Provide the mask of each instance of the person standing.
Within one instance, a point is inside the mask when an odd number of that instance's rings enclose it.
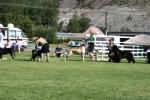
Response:
[[[95,33],[90,32],[91,34],[89,38],[88,39],[88,50],[92,60],[95,60],[94,54],[93,53],[95,44],[96,38],[94,34]]]
[[[109,61],[110,63],[112,59],[111,59],[113,55],[111,54],[113,54],[112,49],[113,44],[114,46],[113,42],[113,38],[110,38],[109,41],[108,46],[109,54],[108,52]]]
[[[18,52],[19,54],[21,50],[21,46],[18,40],[18,39],[17,37],[15,44],[16,44],[16,48]]]
[[[63,55],[63,50],[60,45],[58,45],[55,50],[55,53],[58,58],[62,57]]]
[[[49,49],[49,45],[47,41],[45,41],[47,40],[41,37],[38,37],[35,41],[36,46],[42,46],[41,51],[40,49],[42,59],[42,61],[45,54],[47,58],[47,61],[49,61],[49,51],[50,53]]]
[[[3,41],[4,37],[2,33],[2,30],[0,28],[0,59],[2,59],[2,51],[4,47],[4,42]]]

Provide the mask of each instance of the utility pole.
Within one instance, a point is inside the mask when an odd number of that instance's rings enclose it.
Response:
[[[29,15],[28,14],[28,0],[25,0],[25,16]]]
[[[39,2],[38,6],[40,9],[40,23],[42,23],[42,18],[41,11],[42,13],[41,5],[42,7],[41,2],[41,0],[39,0]]]
[[[109,31],[110,33],[112,29],[112,25],[109,25]]]
[[[105,33],[107,36],[107,29],[108,23],[107,22],[108,12],[106,10],[105,15]]]

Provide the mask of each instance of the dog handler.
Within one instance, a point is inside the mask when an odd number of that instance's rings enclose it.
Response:
[[[58,45],[55,50],[55,53],[58,58],[62,57],[63,55],[63,50],[60,45]]]
[[[91,56],[91,59],[94,60],[95,60],[94,53],[93,55],[94,45],[95,40],[96,42],[96,38],[94,34],[94,32],[93,34],[90,30],[90,34],[91,34],[89,38],[87,40],[89,41],[88,44],[89,45],[88,50]]]
[[[45,53],[47,57],[47,62],[49,59],[49,45],[47,41],[45,41],[47,40],[41,37],[39,37],[35,40],[36,46],[42,46],[41,50],[42,54],[41,57],[42,55],[42,61]]]

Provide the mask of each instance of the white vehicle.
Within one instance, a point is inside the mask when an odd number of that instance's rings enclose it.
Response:
[[[11,44],[16,42],[17,39],[18,41],[18,42],[23,50],[25,48],[28,47],[28,42],[29,40],[21,29],[14,27],[14,25],[12,24],[8,24],[8,26],[7,27],[3,27],[2,23],[1,25],[0,23],[0,29],[1,29],[4,36],[4,42],[6,45],[8,39]]]
[[[71,41],[68,43],[68,47],[79,47],[84,43],[81,41]]]

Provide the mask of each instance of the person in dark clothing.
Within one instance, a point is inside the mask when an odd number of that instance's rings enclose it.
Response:
[[[36,47],[42,46],[41,47],[41,49],[36,51],[39,51],[41,53],[41,57],[38,59],[40,62],[40,58],[42,61],[44,58],[44,54],[47,58],[47,61],[49,61],[49,51],[50,53],[49,49],[49,45],[47,41],[45,41],[47,40],[41,37],[37,37],[34,41],[36,45]]]
[[[60,58],[63,54],[63,50],[60,45],[58,45],[55,50],[55,52],[56,56]]]

